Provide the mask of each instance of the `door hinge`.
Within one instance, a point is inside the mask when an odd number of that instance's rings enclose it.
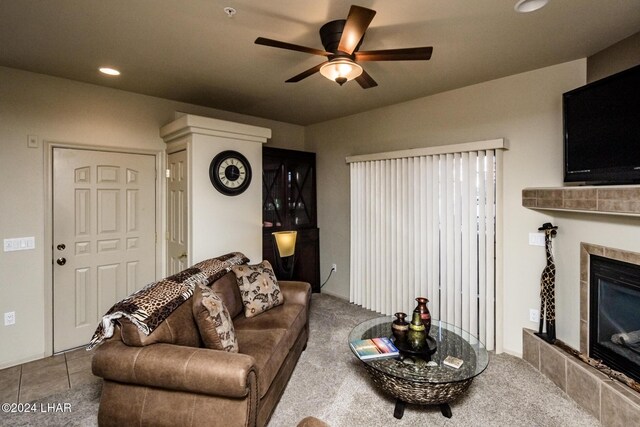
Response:
[[[171,178],[171,171],[170,169],[166,169],[165,173],[166,177],[167,178]]]

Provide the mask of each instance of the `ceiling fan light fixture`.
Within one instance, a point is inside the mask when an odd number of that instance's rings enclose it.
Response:
[[[347,82],[356,78],[361,75],[363,71],[362,67],[353,61],[347,58],[340,58],[338,59],[330,60],[320,68],[320,73],[328,79],[334,81],[340,85],[342,85]]]
[[[549,0],[519,0],[514,7],[515,11],[522,13],[526,13],[535,11],[540,9],[547,4]]]

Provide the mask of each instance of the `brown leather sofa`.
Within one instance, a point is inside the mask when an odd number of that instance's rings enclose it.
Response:
[[[309,328],[308,320],[311,289],[309,283],[279,281],[285,303],[252,318],[245,318],[241,298],[234,273],[229,272],[211,286],[222,298],[233,319],[239,347],[239,354],[204,348],[192,312],[192,297],[178,308],[147,337],[127,320],[121,320],[114,335],[96,350],[92,365],[92,373],[104,379],[98,417],[100,426],[148,425],[153,426],[265,426],[280,398],[307,341]]]

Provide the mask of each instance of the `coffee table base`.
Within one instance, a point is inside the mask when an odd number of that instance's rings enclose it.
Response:
[[[404,412],[406,404],[405,402],[397,398],[394,410],[394,417],[397,419],[402,419]],[[450,407],[448,403],[444,403],[439,405],[442,415],[448,418],[452,418],[452,412]]]
[[[396,402],[394,410],[394,417],[398,419],[400,419],[403,417],[405,408],[405,402],[401,400],[397,399]]]
[[[402,418],[406,404],[407,403],[426,405],[439,405],[442,413],[446,418],[451,418],[452,414],[451,409],[448,403],[456,399],[464,393],[469,387],[473,378],[463,381],[448,383],[422,383],[399,378],[386,374],[366,364],[364,365],[373,381],[382,391],[396,399],[396,403],[394,411],[394,417],[398,419]]]

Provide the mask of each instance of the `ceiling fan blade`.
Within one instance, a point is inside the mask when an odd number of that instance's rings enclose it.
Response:
[[[378,86],[377,82],[365,71],[363,70],[362,74],[355,79],[363,89],[366,89]]]
[[[285,81],[288,83],[293,83],[298,82],[318,72],[320,69],[325,63],[324,62],[322,63],[317,65],[291,78]]]
[[[384,50],[368,51],[356,52],[355,57],[356,61],[395,61],[418,60],[429,60],[431,57],[433,49],[432,47],[416,47],[414,48],[392,49]]]
[[[339,44],[338,50],[352,55],[353,52],[364,35],[377,11],[358,6],[352,5],[347,18]]]
[[[315,55],[326,56],[333,55],[330,53],[325,51],[307,47],[284,42],[279,41],[262,37],[258,37],[255,41],[255,44],[278,48],[296,51],[298,51]]]

